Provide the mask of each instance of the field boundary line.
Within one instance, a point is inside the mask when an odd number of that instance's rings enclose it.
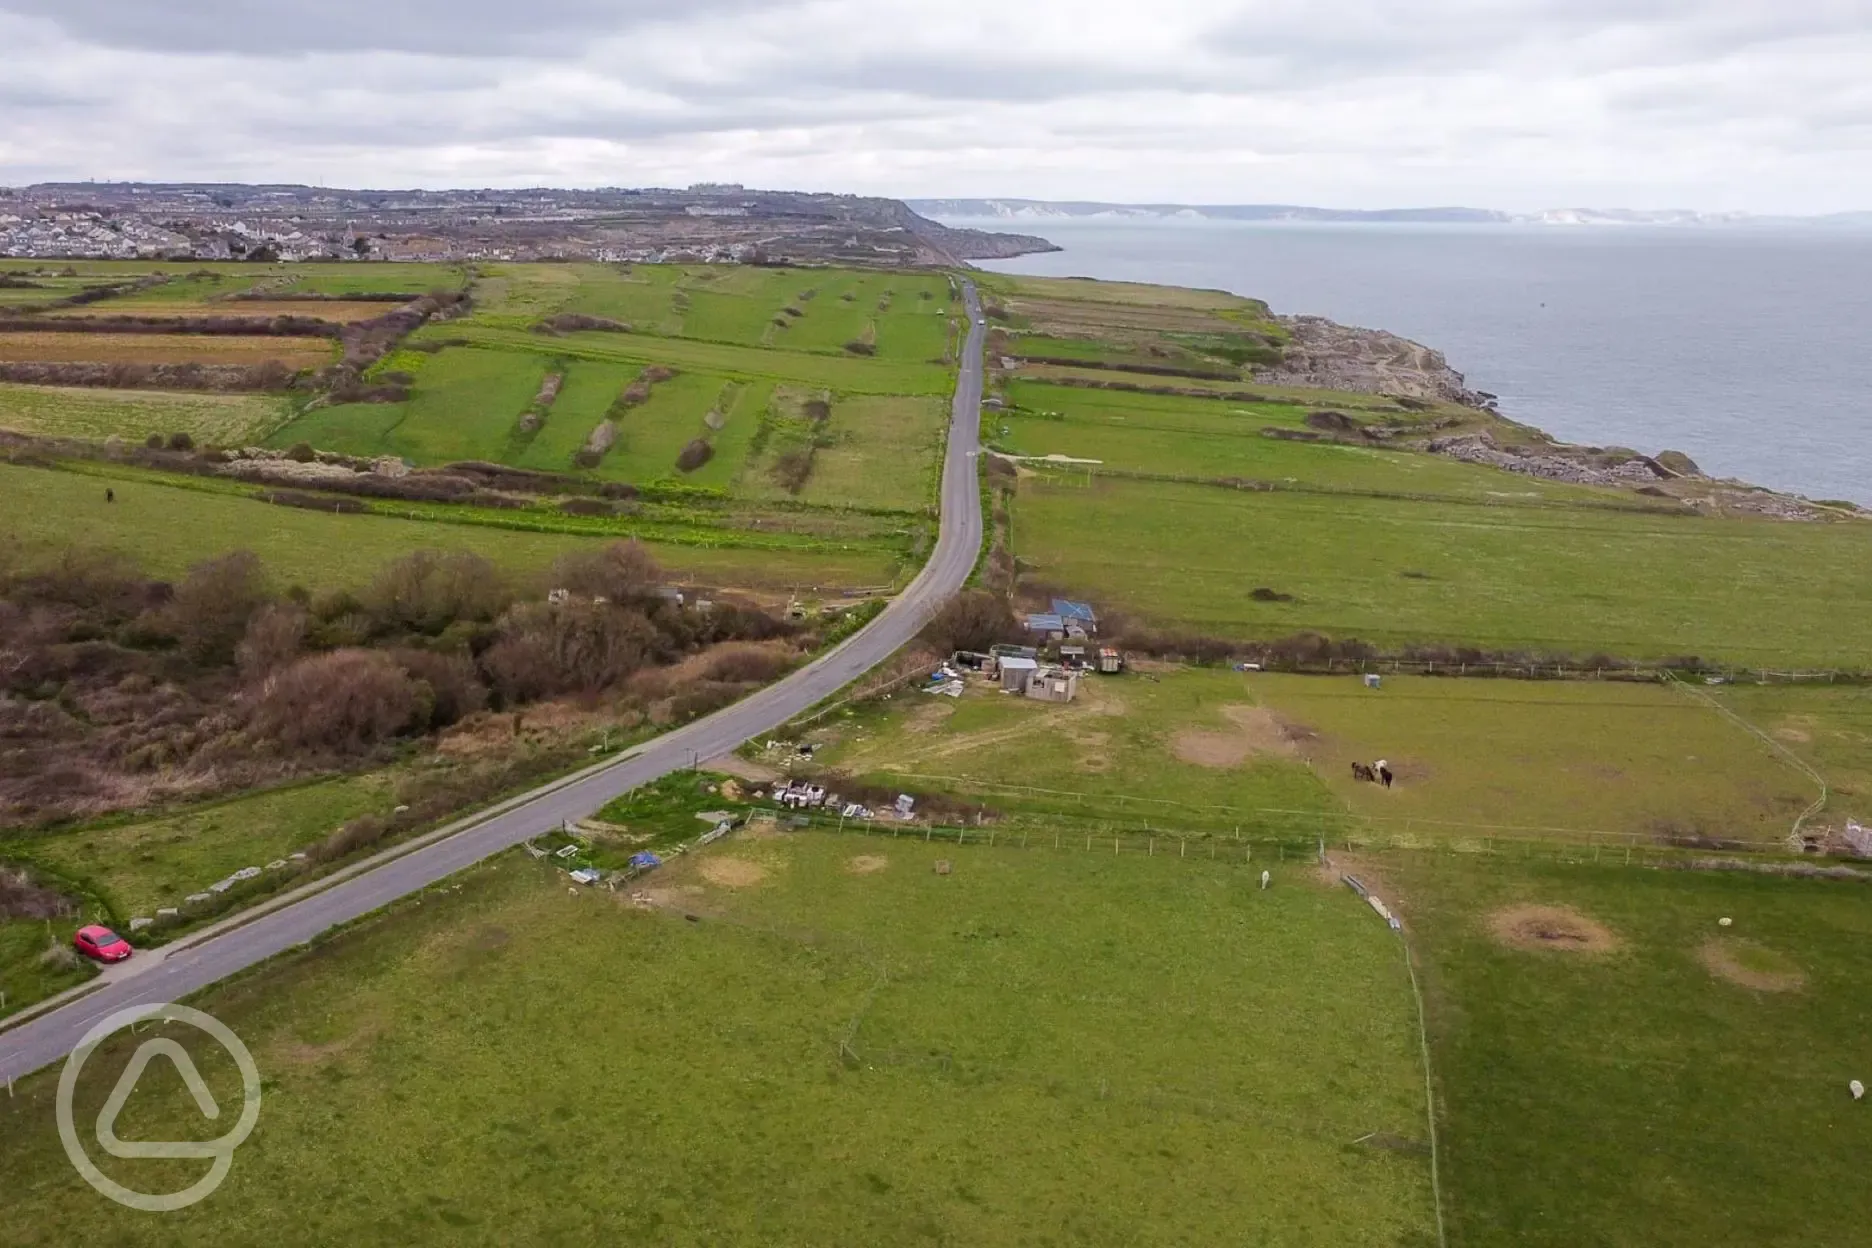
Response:
[[[1801,830],[1804,823],[1825,808],[1830,796],[1830,786],[1822,774],[1782,743],[1709,694],[1670,676],[1668,682],[1711,708],[1769,746],[1776,754],[1819,786],[1820,795],[1795,818],[1788,837],[1790,847],[1798,853],[1802,848]]]
[[[1435,1093],[1427,1031],[1426,1010],[1414,967],[1414,958],[1408,938],[1400,930],[1400,942],[1417,1010],[1426,1095],[1426,1112],[1430,1141],[1431,1182],[1439,1248],[1448,1248],[1440,1183],[1440,1154]]]

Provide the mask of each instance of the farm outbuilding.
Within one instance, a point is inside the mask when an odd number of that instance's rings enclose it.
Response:
[[[1049,666],[1035,670],[1027,683],[1026,696],[1036,700],[1059,703],[1070,702],[1076,697],[1080,675],[1079,671],[1060,667]]]
[[[1006,692],[1024,694],[1039,668],[1037,659],[1014,656],[1001,657],[999,663],[1001,687]]]
[[[1026,630],[1048,640],[1058,641],[1065,636],[1066,625],[1062,617],[1055,613],[1037,612],[1026,615],[1024,623]]]

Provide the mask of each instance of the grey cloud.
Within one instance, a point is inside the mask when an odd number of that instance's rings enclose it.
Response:
[[[106,47],[164,52],[227,52],[266,57],[294,56],[310,52],[397,52],[444,56],[563,56],[575,50],[579,39],[625,32],[651,23],[762,8],[762,0],[684,0],[680,9],[664,0],[417,0],[271,0],[259,5],[233,0],[0,0],[0,11],[49,20],[74,37]]]
[[[0,177],[192,176],[514,182],[779,178],[833,189],[1167,199],[1300,198],[1332,188],[1377,203],[1426,198],[1528,208],[1597,197],[1605,186],[1631,186],[1626,202],[1696,201],[1746,180],[1762,196],[1784,195],[1818,152],[1863,149],[1868,108],[1861,66],[1872,61],[1872,0],[1341,0],[1155,0],[1148,9],[1114,0],[951,0],[940,7],[920,0],[698,0],[681,8],[648,0],[541,0],[529,6],[476,0],[240,6],[229,0],[0,0]],[[1872,162],[1838,160],[1838,207],[1872,201]]]

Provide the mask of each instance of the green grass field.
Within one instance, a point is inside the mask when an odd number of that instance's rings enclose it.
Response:
[[[1695,838],[1753,842],[1770,849],[1785,849],[1794,820],[1818,795],[1816,786],[1764,743],[1693,696],[1660,684],[1384,677],[1381,690],[1367,690],[1356,677],[1254,674],[1245,681],[1257,700],[1294,728],[1311,763],[1343,802],[1382,839],[1477,844],[1493,834],[1578,840],[1593,832],[1609,847]],[[1352,778],[1350,762],[1386,759],[1399,781],[1389,790]],[[1806,705],[1826,691],[1783,690],[1789,705]]]
[[[1815,821],[1838,830],[1849,818],[1872,827],[1872,687],[1819,687],[1733,686],[1707,691],[1722,706],[1818,771],[1829,785],[1828,804]]]
[[[71,1171],[52,1128],[52,1078],[35,1076],[1,1107],[10,1241],[24,1244],[185,1237],[232,1243],[280,1231],[361,1244],[586,1241],[658,1244],[1185,1243],[1433,1244],[1427,1158],[1351,1142],[1372,1133],[1420,1142],[1426,1129],[1414,1013],[1397,940],[1345,891],[1322,888],[1297,868],[1261,893],[1247,869],[1218,864],[990,848],[940,850],[830,833],[780,839],[730,841],[650,880],[664,906],[641,909],[600,891],[568,896],[559,874],[513,854],[199,1003],[243,1036],[266,1079],[261,1123],[215,1197],[157,1222],[96,1198]],[[190,1138],[199,1114],[174,1086],[163,1099],[133,1100],[120,1128],[127,1138]],[[84,1078],[78,1117],[85,1122],[123,1055],[107,1049]],[[187,1183],[186,1162],[132,1162],[145,1183]],[[224,1062],[202,1061],[210,1086],[239,1099]]]
[[[134,444],[153,434],[189,433],[200,444],[238,446],[256,444],[288,417],[286,402],[270,396],[111,390],[99,388],[42,386],[0,383],[0,428],[36,435],[102,441],[114,435]]]
[[[471,549],[518,575],[542,571],[562,553],[616,538],[617,534],[527,531],[476,524],[439,523],[376,515],[335,515],[263,503],[246,497],[123,477],[100,479],[85,474],[0,465],[0,494],[10,504],[0,511],[0,535],[29,549],[71,545],[122,551],[157,576],[177,576],[195,562],[232,549],[253,550],[283,584],[355,586],[367,582],[383,564],[414,549]],[[854,543],[846,550],[740,548],[649,542],[644,544],[673,576],[710,583],[753,587],[881,585],[896,575],[896,558],[879,545]],[[116,502],[104,502],[106,485],[115,490]]]
[[[538,390],[548,362],[534,358],[519,359],[499,351],[448,350],[423,365],[411,400],[397,404],[348,404],[314,409],[274,433],[271,442],[282,446],[305,440],[319,448],[366,456],[396,455],[418,464],[501,459],[517,421]]]
[[[1872,532],[1856,524],[1809,524],[1292,494],[1246,493],[1215,487],[1098,479],[1090,486],[1024,486],[1013,509],[1014,551],[1032,565],[1032,577],[1146,622],[1230,637],[1278,637],[1308,629],[1387,645],[1433,641],[1581,656],[1602,652],[1650,658],[1691,654],[1744,665],[1860,665],[1872,642],[1872,584],[1860,573]],[[1257,603],[1249,594],[1262,587],[1293,595],[1296,603]]]
[[[987,414],[985,436],[998,449],[1024,456],[1060,455],[1101,461],[1092,472],[1157,474],[1214,480],[1229,478],[1314,490],[1442,497],[1482,501],[1531,501],[1630,506],[1639,503],[1628,493],[1508,474],[1442,457],[1378,447],[1287,441],[1262,435],[1263,428],[1301,429],[1308,409],[1290,404],[1251,404],[1015,382],[1007,387],[1008,398],[1019,410]],[[1083,475],[1088,466],[1072,466],[1060,471]]]
[[[947,403],[930,398],[861,396],[834,397],[831,417],[817,433],[819,443],[812,455],[812,472],[797,496],[803,501],[829,507],[861,507],[914,511],[933,499],[947,434]],[[793,496],[771,475],[775,459],[784,451],[803,445],[811,436],[802,428],[798,437],[771,436],[761,455],[750,457],[736,482],[736,491],[753,497],[780,498]]]
[[[1089,819],[1144,820],[1156,815],[1186,827],[1192,821],[1227,832],[1231,819],[1198,808],[1275,809],[1303,814],[1310,832],[1335,819],[1338,803],[1294,752],[1255,714],[1255,687],[1236,673],[1185,668],[1147,681],[1139,676],[1083,679],[1075,702],[1058,706],[1010,696],[977,681],[961,699],[906,693],[832,719],[809,731],[804,739],[826,743],[815,762],[888,785],[894,776],[940,777],[917,786],[961,794],[1013,786],[1078,796],[1069,804]],[[1158,803],[1185,808],[1178,819]],[[988,800],[997,804],[1019,798],[998,794]],[[1040,797],[1038,806],[1060,805]]]
[[[1864,1242],[1863,1158],[1872,1147],[1872,1114],[1848,1096],[1847,1080],[1864,1077],[1872,1005],[1863,987],[1872,972],[1872,914],[1863,884],[1767,878],[1762,876],[1518,863],[1448,854],[1381,858],[1376,865],[1394,885],[1423,970],[1443,1120],[1441,1167],[1452,1246],[1770,1247]],[[1609,929],[1620,948],[1604,954],[1503,947],[1489,924],[1504,908],[1531,904],[1569,908]],[[1710,942],[1737,962],[1805,976],[1793,991],[1762,991],[1718,977],[1702,961]]]
[[[1016,816],[1035,809],[1063,812],[1088,825],[1150,823],[1175,832],[1349,836],[1380,845],[1458,845],[1549,841],[1619,850],[1725,840],[1785,852],[1794,820],[1818,795],[1817,785],[1769,745],[1698,698],[1662,684],[1386,677],[1381,691],[1366,690],[1356,676],[1304,676],[1183,668],[1082,680],[1079,699],[1062,707],[1008,696],[977,683],[959,700],[909,693],[820,721],[805,736],[821,746],[814,763],[874,783],[974,797]],[[1778,709],[1760,716],[1771,732],[1803,734],[1836,787],[1837,823],[1850,814],[1866,780],[1872,692],[1804,688],[1761,691]],[[1349,764],[1384,758],[1398,779],[1390,790],[1354,779]],[[1754,690],[1735,690],[1746,711]]]

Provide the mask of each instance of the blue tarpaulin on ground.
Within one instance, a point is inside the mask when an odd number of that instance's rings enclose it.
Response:
[[[661,865],[661,859],[654,853],[644,851],[632,855],[629,862],[632,867],[640,869],[650,869]]]

